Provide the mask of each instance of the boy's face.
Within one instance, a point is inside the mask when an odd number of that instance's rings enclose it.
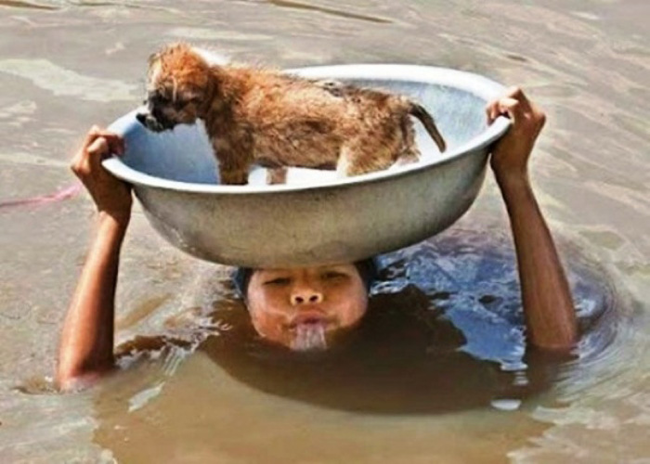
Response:
[[[295,350],[324,349],[333,336],[342,329],[351,328],[359,322],[366,311],[368,302],[367,290],[356,267],[352,264],[291,269],[267,269],[255,270],[250,279],[247,292],[247,302],[254,328],[262,337]]]

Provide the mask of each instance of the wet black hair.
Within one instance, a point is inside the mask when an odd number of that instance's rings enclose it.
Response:
[[[373,283],[377,279],[378,269],[378,264],[376,258],[369,258],[354,263],[368,293],[369,293]],[[246,299],[248,286],[253,273],[256,269],[244,267],[239,267],[234,271],[232,279],[236,290],[241,298]]]

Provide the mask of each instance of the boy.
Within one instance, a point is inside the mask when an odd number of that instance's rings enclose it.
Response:
[[[546,350],[568,350],[576,343],[577,326],[570,290],[552,238],[535,198],[527,173],[528,161],[536,139],[545,123],[545,114],[517,88],[512,88],[502,97],[487,106],[488,122],[505,113],[514,123],[509,131],[493,148],[490,163],[507,208],[516,249],[528,343]],[[120,248],[130,219],[132,198],[129,186],[113,177],[101,167],[101,160],[111,154],[122,155],[125,143],[119,136],[94,127],[89,133],[72,163],[72,169],[85,185],[98,209],[97,230],[63,326],[56,379],[60,388],[66,390],[91,383],[113,368],[114,297],[117,280]],[[240,271],[241,287],[255,330],[268,341],[294,349],[321,348],[327,344],[327,338],[358,324],[366,311],[368,300],[368,262],[294,269],[261,269]]]

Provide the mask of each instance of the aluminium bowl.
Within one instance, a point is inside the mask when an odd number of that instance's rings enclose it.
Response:
[[[417,142],[423,156],[417,163],[349,178],[337,178],[333,171],[291,169],[285,185],[263,185],[253,173],[248,186],[220,185],[215,157],[202,124],[178,126],[173,130],[157,134],[145,129],[135,118],[136,110],[115,121],[109,128],[125,136],[127,150],[123,157],[104,160],[104,166],[117,177],[131,183],[149,221],[162,236],[179,249],[204,260],[253,268],[290,267],[355,261],[410,245],[439,233],[459,219],[473,203],[484,180],[490,146],[507,131],[510,122],[502,116],[488,127],[485,114],[486,103],[504,93],[504,87],[482,76],[450,69],[409,65],[361,64],[305,68],[287,71],[311,78],[325,78],[385,89],[412,97],[430,112],[447,143],[447,151],[441,155],[423,128],[417,123]]]

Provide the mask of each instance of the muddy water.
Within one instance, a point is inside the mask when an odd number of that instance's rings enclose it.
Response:
[[[650,457],[650,368],[650,240],[648,93],[650,58],[646,20],[650,8],[644,0],[615,1],[465,2],[324,2],[318,1],[104,2],[0,1],[0,206],[0,348],[0,461],[5,462],[568,462],[644,462]],[[435,241],[385,258],[394,279],[377,290],[375,305],[385,309],[412,301],[425,310],[436,342],[423,347],[407,343],[386,358],[415,353],[418,361],[366,373],[371,380],[384,373],[393,390],[374,389],[378,381],[366,382],[351,368],[370,365],[371,357],[318,360],[331,371],[277,362],[235,329],[243,310],[233,299],[224,270],[184,256],[161,241],[137,210],[124,250],[117,319],[119,343],[135,339],[140,350],[122,358],[123,370],[91,391],[65,396],[44,392],[53,369],[59,326],[89,239],[92,208],[86,196],[75,195],[66,162],[89,124],[106,124],[136,106],[142,95],[145,58],[165,41],[186,40],[213,47],[236,59],[285,67],[351,62],[396,62],[445,66],[482,73],[502,82],[522,85],[549,113],[549,123],[538,147],[532,171],[541,202],[564,251],[586,332],[578,358],[560,363],[523,357],[512,264],[501,203],[493,183],[489,180],[476,205],[461,223]],[[370,333],[398,336],[379,322]],[[160,345],[160,335],[184,341],[178,345]],[[482,344],[481,328],[501,343]],[[49,201],[8,205],[30,197]],[[419,377],[426,368],[440,375]],[[417,282],[418,294],[405,281]]]

